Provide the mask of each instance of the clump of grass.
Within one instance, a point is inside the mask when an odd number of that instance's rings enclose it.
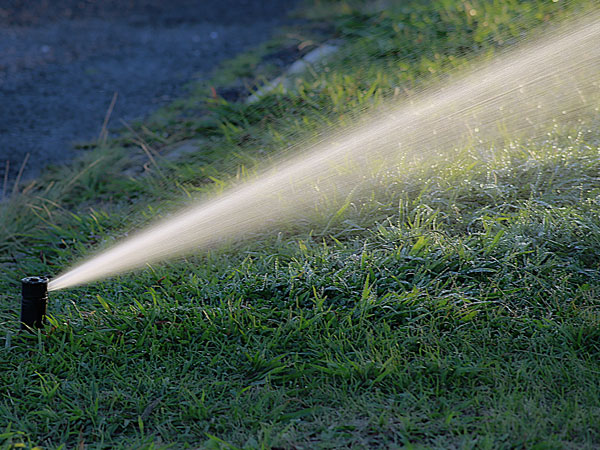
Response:
[[[497,448],[593,448],[600,443],[597,376],[600,358],[599,254],[600,250],[600,156],[597,121],[551,130],[545,138],[520,143],[508,137],[504,145],[484,155],[476,148],[460,149],[450,158],[379,177],[371,190],[336,211],[320,210],[306,221],[180,261],[155,265],[138,273],[51,295],[51,325],[37,336],[17,335],[17,279],[24,275],[59,271],[81,256],[172,210],[180,200],[219,191],[298,138],[313,135],[325,123],[336,123],[356,108],[371,107],[401,87],[417,90],[423,73],[440,73],[476,54],[491,54],[529,27],[559,18],[590,3],[509,2],[468,4],[449,0],[378,10],[348,3],[326,18],[346,40],[346,47],[328,70],[297,79],[295,92],[276,92],[252,106],[199,95],[133,128],[138,137],[125,134],[110,147],[94,150],[73,166],[56,172],[54,183],[4,205],[0,317],[6,329],[0,357],[3,394],[0,404],[3,446],[168,448],[191,447],[216,448]],[[184,162],[157,160],[162,173],[133,177],[123,174],[141,141],[156,151],[179,140],[203,136],[201,151]],[[201,114],[188,113],[195,101]]]

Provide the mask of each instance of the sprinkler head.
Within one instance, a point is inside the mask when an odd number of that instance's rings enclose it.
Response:
[[[43,327],[47,310],[48,292],[48,278],[41,276],[24,277],[21,281],[22,285],[21,322],[21,329],[31,330]]]

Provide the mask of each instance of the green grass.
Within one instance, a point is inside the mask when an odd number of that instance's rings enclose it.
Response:
[[[4,448],[167,448],[264,449],[363,448],[597,448],[600,444],[600,158],[598,116],[551,130],[543,139],[505,142],[505,147],[481,156],[481,149],[465,148],[445,160],[379,179],[374,198],[357,198],[341,215],[323,210],[314,218],[206,253],[50,295],[51,324],[38,335],[17,334],[18,280],[23,275],[59,272],[94,249],[110,245],[133,228],[141,227],[193,198],[221,191],[300,139],[314,137],[324,124],[334,126],[355,110],[373,107],[400,90],[414,93],[470,60],[490,58],[515,40],[573,11],[593,7],[593,2],[492,1],[467,3],[446,1],[412,2],[380,11],[354,2],[316,2],[305,13],[310,20],[258,51],[232,62],[190,95],[141,124],[104,147],[89,150],[70,167],[55,169],[26,192],[1,206],[2,263],[0,316],[6,337],[0,343],[0,437]],[[332,23],[333,36],[346,40],[336,61],[295,81],[294,92],[275,92],[252,106],[211,98],[209,87],[242,81],[249,86],[275,73],[260,57],[280,46],[328,37],[315,24]],[[133,141],[142,141],[160,154],[163,147],[190,138],[203,138],[201,151],[180,162],[159,157],[148,175],[127,176],[126,168],[148,162]]]

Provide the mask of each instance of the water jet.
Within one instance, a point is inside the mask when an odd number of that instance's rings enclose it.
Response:
[[[113,246],[91,256],[52,280],[48,287],[50,291],[73,287],[143,267],[148,264],[214,247],[230,239],[236,239],[304,217],[329,198],[344,198],[351,193],[357,193],[373,179],[388,171],[404,170],[408,161],[425,162],[451,156],[455,149],[467,148],[473,144],[490,149],[506,145],[507,135],[514,139],[531,139],[542,136],[546,131],[588,115],[596,117],[600,98],[600,14],[576,22],[565,23],[552,34],[546,33],[532,42],[526,42],[489,62],[469,68],[455,75],[442,85],[425,89],[408,102],[391,99],[378,109],[367,113],[349,126],[333,129],[329,135],[308,143],[296,155],[281,161],[223,192],[192,205],[186,209],[130,236]],[[342,204],[336,204],[332,211],[341,210]]]
[[[22,287],[21,318],[20,317],[21,330],[35,330],[43,327],[47,311],[48,293],[48,278],[43,276],[31,276],[21,279]]]

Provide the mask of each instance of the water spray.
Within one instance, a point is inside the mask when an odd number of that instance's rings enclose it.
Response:
[[[473,142],[492,147],[498,141],[501,146],[505,136],[534,137],[539,130],[589,114],[597,115],[600,87],[600,13],[562,28],[554,35],[544,35],[540,40],[520,46],[511,52],[455,78],[442,87],[425,90],[411,102],[397,103],[391,102],[352,127],[333,131],[330,137],[307,147],[297,155],[252,179],[135,234],[57,276],[47,287],[52,291],[84,284],[138,268],[151,263],[213,247],[227,240],[262,231],[305,215],[325,197],[344,197],[358,188],[361,180],[372,180],[381,168],[399,167],[407,157],[422,160],[444,154]]]
[[[22,279],[22,290],[21,317],[20,321],[22,330],[35,330],[43,327],[47,313],[48,291],[48,278],[41,276],[30,276]]]

